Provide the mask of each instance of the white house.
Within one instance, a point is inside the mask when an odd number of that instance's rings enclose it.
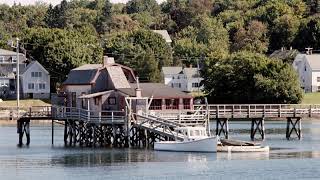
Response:
[[[294,69],[298,72],[301,85],[305,92],[320,92],[320,54],[316,54],[309,53],[305,54],[298,54],[295,59],[293,63],[293,65]]]
[[[50,98],[50,76],[48,71],[37,61],[31,61],[24,70],[20,72],[20,74],[23,98],[35,98],[46,99]]]
[[[171,44],[172,43],[172,39],[171,39],[169,34],[167,30],[152,30],[153,32],[158,34],[161,35],[166,42],[166,43]]]
[[[164,79],[165,86],[166,85],[170,86],[173,88],[179,89],[180,91],[189,92],[201,91],[204,87],[200,85],[203,78],[200,77],[200,73],[197,68],[191,68],[193,67],[188,68],[178,67],[164,67],[162,68],[162,72]]]

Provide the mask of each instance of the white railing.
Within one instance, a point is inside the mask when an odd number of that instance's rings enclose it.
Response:
[[[195,105],[193,109],[201,109],[202,112],[209,112],[211,118],[253,118],[268,117],[272,118],[281,117],[320,117],[320,105],[295,104],[233,104],[219,104],[215,105]]]
[[[125,111],[91,111],[79,108],[69,107],[54,107],[55,111],[52,116],[56,119],[72,119],[84,121],[88,122],[107,123],[122,123],[125,121],[126,115]]]

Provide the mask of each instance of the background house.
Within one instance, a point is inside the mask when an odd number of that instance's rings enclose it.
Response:
[[[293,65],[294,69],[298,72],[301,85],[305,92],[319,92],[320,90],[320,54],[312,54],[312,52],[310,52],[306,54],[298,54],[295,59],[293,63]]]
[[[16,79],[17,59],[17,53],[13,51],[3,50],[5,49],[0,49],[0,98],[14,98],[16,95]],[[24,54],[19,53],[19,65],[20,71],[24,71],[24,70],[26,66],[26,60],[27,60]]]
[[[133,71],[128,67],[115,63],[112,57],[104,57],[104,61],[103,64],[87,64],[74,69],[70,72],[67,79],[63,84],[62,89],[66,98],[66,106],[73,107],[95,111],[124,110],[126,105],[125,101],[125,97],[138,97],[140,96],[149,98],[153,98],[150,109],[156,111],[161,110],[159,111],[165,110],[176,111],[184,109],[191,109],[192,107],[193,100],[192,96],[172,88],[160,83],[141,83],[139,88]]]
[[[20,93],[20,98],[50,98],[50,77],[48,72],[43,67],[39,62],[35,61],[28,62],[28,61],[24,54],[19,53],[19,59]],[[17,57],[17,53],[13,51],[3,50],[5,49],[0,49],[0,98],[16,98],[16,89]]]
[[[22,91],[23,98],[30,98],[45,99],[49,99],[50,97],[50,76],[48,71],[37,61],[31,61],[23,71],[20,71],[20,77],[21,81]]]
[[[162,68],[162,72],[164,79],[164,84],[173,88],[179,89],[180,91],[189,92],[193,92],[200,91],[204,88],[201,86],[201,82],[204,78],[200,77],[200,73],[197,68],[191,68],[193,67],[188,68],[178,67],[164,67]]]
[[[163,38],[166,42],[167,43],[171,45],[172,41],[172,39],[171,39],[169,34],[167,30],[151,30],[154,32],[162,36]]]

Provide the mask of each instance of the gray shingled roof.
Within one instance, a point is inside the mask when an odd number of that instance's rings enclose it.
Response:
[[[164,75],[169,75],[178,74],[182,71],[182,67],[176,67],[178,66],[174,67],[162,67],[162,71]]]
[[[167,43],[171,43],[172,41],[169,34],[167,30],[153,30],[153,32],[160,34],[165,40]]]
[[[20,69],[20,74],[23,74],[30,68],[35,64],[39,64],[40,67],[41,65],[41,67],[44,71],[45,73],[49,74],[49,72],[37,61],[31,61],[26,67],[21,70]]]
[[[92,81],[96,75],[99,69],[95,68],[95,69],[92,68],[91,64],[87,64],[74,69],[70,71],[69,75],[68,73],[68,79],[63,82],[64,86],[66,84],[72,84],[76,85],[83,84],[91,84]]]
[[[145,97],[149,97],[153,96],[155,98],[192,98],[192,96],[188,94],[178,90],[165,85],[160,83],[140,83],[139,85],[142,90],[142,96]],[[137,88],[137,84],[136,83],[132,83],[130,84],[131,88],[118,89],[120,91],[130,96],[135,96],[135,89]]]
[[[313,54],[311,55],[305,55],[306,59],[310,66],[312,70],[320,70],[320,54]]]
[[[200,71],[198,74],[198,69],[196,68],[184,68],[183,71],[184,73],[187,77],[189,79],[197,77],[199,74],[200,76]]]
[[[130,88],[129,82],[128,81],[121,67],[117,66],[109,66],[111,67],[107,67],[107,70],[111,80],[112,80],[113,83],[115,88],[117,89],[122,88]]]

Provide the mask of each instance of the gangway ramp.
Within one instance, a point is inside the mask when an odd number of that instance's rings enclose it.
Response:
[[[147,114],[143,113],[145,114],[135,114],[137,119],[135,124],[134,126],[156,133],[162,136],[167,137],[178,140],[182,140],[185,138],[184,134],[178,132],[173,130],[178,128],[185,127],[187,126],[185,125],[181,124],[164,119],[161,118],[153,115]]]

